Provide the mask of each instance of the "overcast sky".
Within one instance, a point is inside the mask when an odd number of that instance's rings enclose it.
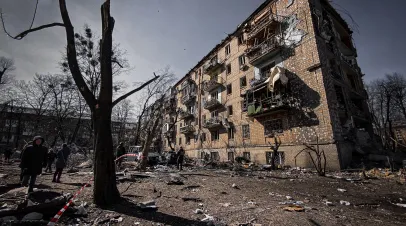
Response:
[[[127,52],[129,61],[134,70],[122,78],[130,83],[144,81],[151,77],[152,73],[169,65],[178,77],[185,75],[195,64],[240,23],[261,4],[264,0],[117,0],[112,2],[112,15],[116,21],[113,37]],[[406,1],[402,0],[388,0],[384,2],[376,0],[335,0],[336,7],[343,8],[349,12],[358,25],[359,33],[354,32],[355,43],[358,50],[358,61],[367,81],[395,71],[406,74],[406,46],[404,42],[406,38],[406,30],[404,29]],[[61,52],[66,44],[64,30],[60,27],[56,27],[30,34],[21,41],[13,40],[5,36],[1,29],[0,34],[0,56],[14,57],[17,69],[15,73],[18,79],[30,79],[36,73],[59,73],[57,63],[61,57]],[[35,4],[35,0],[0,0],[0,6],[5,14],[6,27],[11,34],[15,34],[27,28],[30,24]],[[67,5],[73,25],[78,32],[87,22],[98,34],[101,28],[100,17],[100,6],[103,1],[99,0],[68,0]],[[34,26],[55,22],[61,22],[57,0],[40,0]]]

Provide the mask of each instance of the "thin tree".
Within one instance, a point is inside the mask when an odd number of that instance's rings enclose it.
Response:
[[[15,70],[14,60],[12,59],[1,56],[0,59],[0,85],[4,85],[5,84],[10,83],[10,82],[12,78],[11,72]]]
[[[59,5],[61,17],[63,22],[52,23],[33,28],[32,25],[25,31],[15,36],[11,36],[6,30],[4,24],[4,20],[1,13],[1,18],[5,32],[12,38],[19,40],[23,38],[32,32],[38,31],[47,28],[59,26],[64,28],[66,33],[67,48],[67,60],[70,72],[77,86],[94,116],[96,136],[94,174],[94,186],[93,195],[94,201],[97,205],[104,206],[111,204],[118,201],[120,196],[116,184],[116,180],[112,138],[111,123],[112,108],[121,101],[140,90],[158,78],[156,75],[151,79],[139,87],[119,97],[113,101],[113,90],[112,49],[113,51],[112,36],[115,22],[114,18],[110,16],[110,0],[105,0],[101,7],[102,28],[102,32],[100,44],[100,91],[98,96],[94,95],[89,88],[79,67],[75,41],[75,32],[66,5],[66,0],[59,0]]]

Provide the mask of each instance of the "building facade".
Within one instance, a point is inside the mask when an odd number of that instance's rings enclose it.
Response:
[[[304,143],[313,144],[317,141],[326,154],[328,168],[333,169],[346,168],[350,164],[354,147],[371,143],[372,128],[366,103],[367,96],[363,84],[361,71],[356,61],[357,53],[352,41],[351,30],[347,24],[326,0],[267,0],[228,36],[216,46],[190,71],[176,84],[166,102],[164,134],[172,139],[165,139],[164,146],[169,151],[169,143],[178,148],[182,146],[190,157],[199,158],[208,157],[221,161],[232,161],[239,155],[259,164],[270,164],[273,152],[270,148],[276,138],[281,141],[278,159],[280,165],[310,167],[312,161],[306,153],[300,151],[305,148]]]

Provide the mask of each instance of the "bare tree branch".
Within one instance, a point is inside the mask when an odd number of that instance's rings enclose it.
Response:
[[[124,66],[119,62],[115,59],[112,59],[112,62],[117,64],[119,67],[124,68]]]
[[[143,88],[151,83],[160,77],[161,76],[157,76],[154,72],[154,78],[151,79],[135,89],[121,96],[114,101],[113,100],[112,106],[114,106],[121,101],[133,94],[143,89]]]

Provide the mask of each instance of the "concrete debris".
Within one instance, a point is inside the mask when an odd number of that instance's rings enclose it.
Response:
[[[14,216],[6,216],[1,218],[0,217],[1,220],[6,221],[17,221],[18,219]]]
[[[198,205],[199,207],[203,207],[205,205],[203,203],[199,203]]]
[[[305,210],[304,207],[300,206],[293,205],[285,207],[284,206],[283,210],[291,212],[303,212]]]
[[[338,188],[337,190],[340,192],[347,192],[347,190],[345,189]]]
[[[325,205],[330,206],[334,206],[333,202],[327,201],[327,199],[324,203]]]
[[[82,164],[79,164],[78,168],[91,168],[93,164],[92,160],[90,159],[86,161],[81,163]]]
[[[0,174],[0,178],[3,179],[7,178],[8,176],[8,174]]]
[[[286,196],[286,199],[288,200],[292,200],[294,199],[290,196]]]
[[[207,214],[203,214],[205,215],[205,218],[204,218],[200,221],[205,222],[213,222],[215,220],[213,216]]]
[[[197,209],[193,212],[196,214],[202,214],[205,212],[201,209]]]
[[[134,225],[141,225],[141,223],[139,222],[134,222]]]
[[[234,182],[232,185],[232,188],[239,189],[239,188]]]
[[[406,204],[398,203],[394,203],[394,205],[404,208],[406,208]]]
[[[340,202],[341,205],[350,206],[350,202],[342,200]]]
[[[219,204],[224,207],[228,207],[232,204],[230,203],[219,203]]]
[[[24,221],[25,220],[41,220],[43,218],[43,214],[41,213],[34,212],[30,213],[24,216],[22,220]]]
[[[157,208],[155,200],[149,200],[151,201],[142,202],[137,205],[142,209],[147,210],[156,210]]]
[[[78,207],[76,212],[75,213],[75,214],[80,215],[87,215],[87,211],[86,211],[84,206],[82,205]]]

